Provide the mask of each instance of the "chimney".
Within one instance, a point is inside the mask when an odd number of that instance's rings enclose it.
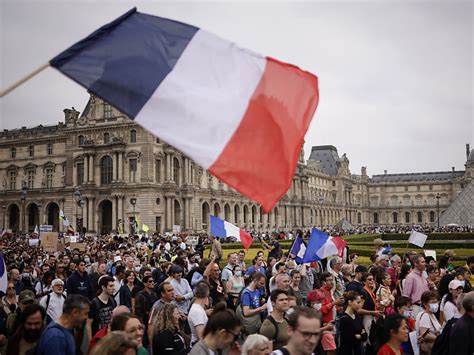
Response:
[[[453,165],[452,170],[452,172],[455,172],[455,167]]]
[[[386,175],[387,174],[387,170],[384,170],[384,174]]]
[[[367,172],[367,168],[363,166],[361,168],[361,174],[362,176],[366,176]]]
[[[470,153],[470,144],[466,144],[466,161],[469,157]]]

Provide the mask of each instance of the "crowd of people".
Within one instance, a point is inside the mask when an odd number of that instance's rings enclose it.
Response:
[[[67,248],[60,252],[44,252],[41,247],[29,245],[26,239],[12,234],[2,236],[0,249],[7,267],[8,283],[0,305],[0,354],[91,354],[95,355],[116,354],[188,354],[197,355],[238,354],[353,355],[432,354],[474,354],[474,256],[469,257],[463,265],[455,267],[453,262],[454,252],[448,251],[436,260],[412,250],[403,255],[390,255],[380,239],[376,239],[370,265],[361,265],[358,254],[348,253],[307,264],[297,264],[294,256],[282,249],[279,241],[281,234],[273,233],[257,239],[261,246],[250,264],[246,257],[253,249],[224,255],[220,240],[212,236],[200,239],[198,245],[187,245],[184,237],[178,235],[139,237],[98,236],[84,238],[85,250]],[[294,231],[294,237],[302,235],[302,231]]]

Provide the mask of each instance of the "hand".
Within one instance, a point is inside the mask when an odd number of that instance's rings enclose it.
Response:
[[[335,304],[339,306],[343,304],[344,302],[344,298],[342,297],[340,297],[334,301]]]
[[[260,310],[267,310],[267,303],[265,303],[265,304],[258,308],[260,308]]]
[[[397,291],[395,288],[392,292],[393,297],[394,296],[397,296]]]
[[[180,295],[175,295],[176,302],[177,301],[182,301],[186,298],[184,296]]]

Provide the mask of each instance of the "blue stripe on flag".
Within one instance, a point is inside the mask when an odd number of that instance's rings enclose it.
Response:
[[[75,44],[51,60],[49,64],[132,118],[135,117],[163,80],[173,69],[181,55],[199,28],[175,21],[137,12],[134,8],[112,22],[102,27],[84,39]]]
[[[5,271],[5,264],[4,259],[2,254],[0,254],[0,278],[2,278],[5,273],[6,269]]]
[[[211,230],[211,234],[217,237],[223,238],[227,238],[227,233],[225,227],[224,220],[221,219],[212,215],[210,216]]]
[[[311,234],[303,260],[304,263],[310,262],[317,261],[321,259],[317,254],[321,247],[329,240],[329,235],[318,229],[313,227]]]

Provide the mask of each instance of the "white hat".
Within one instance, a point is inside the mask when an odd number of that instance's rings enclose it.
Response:
[[[454,279],[449,283],[448,288],[449,290],[460,288],[458,287],[464,288],[464,287],[463,283],[459,280],[458,279]]]
[[[120,255],[116,255],[118,256],[114,256],[114,263],[118,261],[122,261],[122,259]]]

